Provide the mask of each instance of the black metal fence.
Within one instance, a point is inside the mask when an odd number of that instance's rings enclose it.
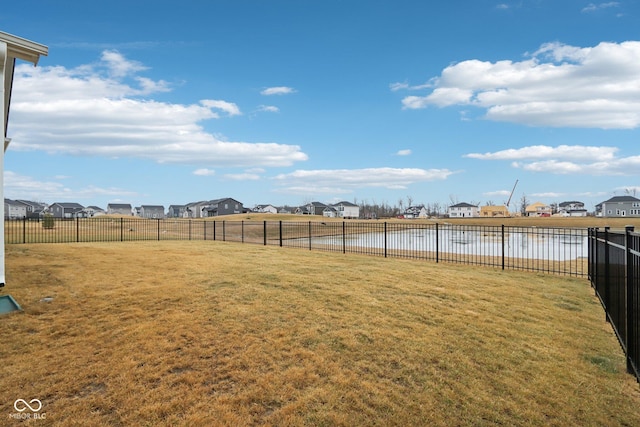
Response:
[[[587,245],[587,229],[458,225],[435,223],[364,221],[245,221],[123,218],[97,218],[58,219],[46,221],[19,220],[5,221],[5,244],[28,243],[99,242],[112,241],[161,240],[211,240],[230,241],[306,249],[430,260],[437,262],[449,262],[492,266],[504,269],[525,270],[583,277],[587,276],[588,243]]]
[[[589,269],[588,274],[592,285],[605,311],[607,321],[611,323],[626,356],[628,371],[635,375],[640,382],[640,233],[634,232],[634,227],[628,227],[623,231],[613,231],[608,228],[601,229],[593,228],[588,229],[589,239]]]

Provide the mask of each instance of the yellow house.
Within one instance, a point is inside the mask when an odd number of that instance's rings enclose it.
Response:
[[[541,216],[550,216],[552,212],[551,207],[541,202],[536,202],[531,204],[526,207],[525,212],[526,216],[530,217]]]
[[[507,207],[503,205],[499,206],[480,206],[480,217],[484,217],[488,218],[495,217],[509,217],[510,215]]]

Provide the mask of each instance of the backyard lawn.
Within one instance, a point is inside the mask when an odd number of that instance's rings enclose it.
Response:
[[[185,425],[198,426],[290,425],[295,426],[452,426],[504,425],[513,426],[640,426],[640,386],[626,370],[622,351],[587,280],[481,267],[214,241],[133,242],[7,245],[6,250],[7,285],[1,294],[12,294],[24,311],[0,316],[0,425],[20,425],[15,401],[37,399],[43,404],[24,425],[79,426]]]

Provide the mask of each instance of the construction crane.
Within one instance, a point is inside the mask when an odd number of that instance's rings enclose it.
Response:
[[[509,209],[509,205],[516,187],[518,183],[518,179],[516,179],[515,183],[508,199],[506,203],[507,212]]]

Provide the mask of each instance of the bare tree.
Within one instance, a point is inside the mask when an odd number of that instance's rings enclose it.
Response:
[[[520,202],[520,212],[523,216],[526,215],[526,209],[529,205],[529,202],[525,194],[523,194],[521,199]]]

